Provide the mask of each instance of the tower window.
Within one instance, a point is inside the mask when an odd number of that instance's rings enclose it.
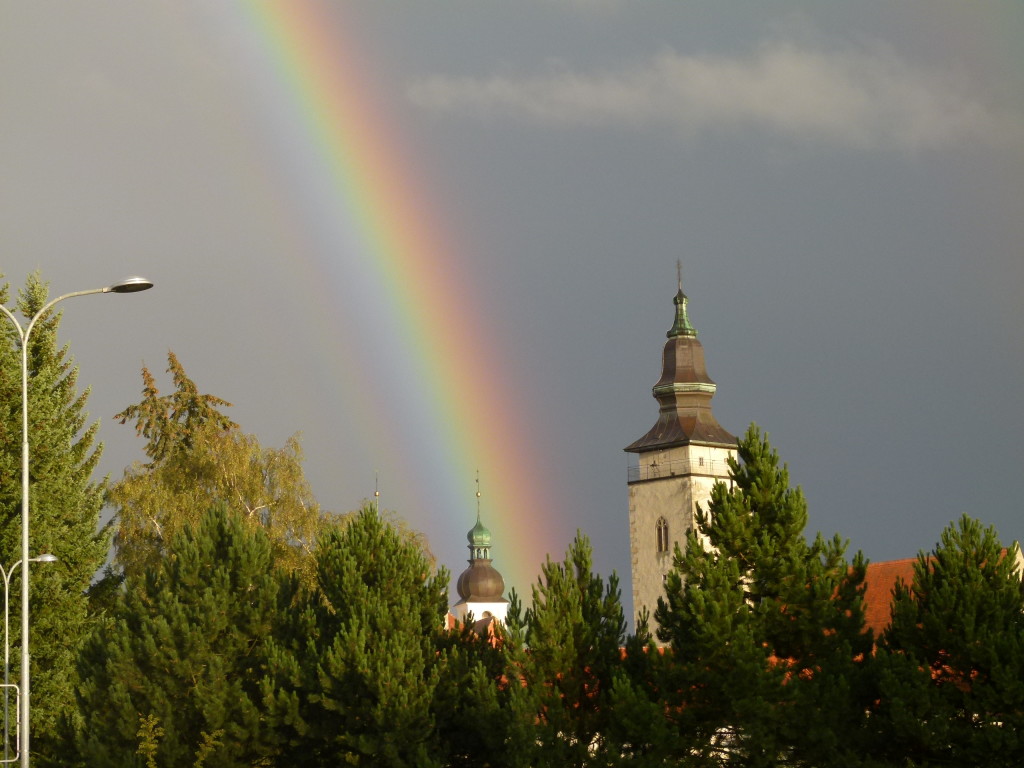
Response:
[[[668,524],[664,517],[660,517],[656,524],[656,552],[662,554],[669,552],[669,537]]]

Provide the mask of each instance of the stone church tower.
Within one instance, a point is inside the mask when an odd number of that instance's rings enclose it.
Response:
[[[636,465],[630,467],[628,477],[633,613],[638,617],[645,606],[652,617],[667,574],[671,569],[674,544],[685,546],[685,532],[696,525],[696,504],[705,510],[715,481],[728,480],[727,458],[735,455],[737,439],[720,426],[713,415],[711,401],[717,387],[706,371],[703,348],[687,315],[687,296],[682,292],[681,276],[675,300],[675,319],[664,348],[662,376],[652,390],[659,405],[658,421],[646,434],[624,449],[638,456]]]

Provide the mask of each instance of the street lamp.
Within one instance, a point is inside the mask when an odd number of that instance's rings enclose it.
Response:
[[[23,729],[21,743],[21,765],[25,768],[29,767],[29,714],[30,710],[29,629],[29,520],[29,443],[28,420],[28,347],[29,338],[36,323],[49,309],[59,302],[69,298],[102,293],[132,293],[149,289],[153,286],[152,282],[142,277],[132,276],[106,287],[64,294],[50,301],[35,314],[24,329],[12,312],[1,304],[0,311],[10,319],[17,329],[21,343],[22,389],[22,558],[25,564],[22,582],[22,625],[20,721]]]
[[[10,648],[9,635],[9,591],[10,581],[16,569],[22,564],[21,559],[12,565],[10,569],[5,571],[1,564],[0,570],[4,583],[4,712],[3,730],[4,750],[3,764],[10,763],[18,758],[18,748],[13,759],[9,757],[9,691],[12,686],[9,682],[9,652]],[[47,563],[58,561],[57,557],[49,553],[44,553],[35,558],[30,558],[27,562]]]

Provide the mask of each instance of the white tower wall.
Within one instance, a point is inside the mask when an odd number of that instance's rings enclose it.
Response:
[[[631,553],[632,596],[634,615],[638,617],[645,606],[650,614],[653,628],[653,615],[659,597],[663,597],[665,577],[672,568],[674,547],[678,544],[681,551],[685,551],[687,529],[696,528],[697,504],[706,511],[713,486],[718,481],[728,482],[727,457],[735,455],[735,451],[721,447],[690,444],[645,453],[638,455],[638,466],[631,468],[628,488]],[[667,525],[667,542],[658,540],[658,518],[664,518]]]

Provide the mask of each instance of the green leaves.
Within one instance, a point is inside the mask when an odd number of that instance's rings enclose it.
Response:
[[[1024,608],[1016,545],[1005,553],[994,530],[965,516],[945,529],[934,552],[918,556],[912,585],[898,584],[894,592],[892,619],[878,650],[882,694],[878,716],[890,754],[910,754],[922,762],[947,758],[962,766],[1018,766],[1024,759]]]
[[[708,509],[698,512],[698,530],[688,532],[685,551],[677,550],[664,597],[655,612],[659,639],[670,644],[668,713],[679,729],[678,757],[690,754],[707,761],[749,765],[816,765],[846,750],[845,765],[857,763],[849,745],[856,746],[855,734],[864,727],[870,695],[865,664],[870,655],[871,637],[864,629],[860,601],[864,569],[860,557],[851,568],[844,558],[844,544],[837,538],[828,541],[819,536],[809,545],[803,535],[808,510],[801,491],[789,487],[788,473],[764,435],[753,425],[738,445],[738,460],[731,461],[731,483],[715,485]],[[827,694],[831,712],[823,718],[817,710]]]
[[[534,765],[586,765],[593,754],[601,753],[612,717],[611,692],[614,673],[619,664],[625,629],[617,578],[613,574],[606,585],[601,577],[592,572],[591,546],[588,539],[578,532],[562,563],[546,561],[540,578],[533,588],[533,606],[526,611],[528,653],[523,663],[523,676],[527,690],[533,698],[538,725],[535,731]]]
[[[301,444],[292,436],[281,449],[264,447],[254,435],[245,434],[217,409],[230,404],[216,396],[199,394],[196,385],[188,378],[176,357],[169,352],[169,366],[176,388],[173,394],[161,397],[148,370],[143,368],[144,400],[117,415],[123,421],[134,418],[138,432],[149,439],[146,450],[152,462],[133,465],[111,489],[110,501],[118,509],[115,561],[127,573],[142,573],[157,564],[172,537],[187,526],[195,526],[203,512],[213,504],[224,504],[248,524],[262,528],[270,537],[276,562],[312,577],[312,553],[323,519],[303,473]]]
[[[316,580],[314,588],[299,591],[280,640],[272,646],[270,672],[262,688],[273,721],[282,735],[284,764],[300,766],[335,766],[341,761],[358,762],[369,760],[381,766],[428,766],[436,763],[438,746],[433,701],[446,658],[437,651],[446,609],[447,571],[435,574],[423,550],[366,506],[344,528],[328,530],[321,537],[315,556]]]
[[[196,528],[186,528],[172,537],[167,554],[146,575],[129,575],[110,622],[91,638],[80,660],[79,709],[84,720],[73,739],[79,757],[85,765],[133,766],[138,753],[162,766],[193,766],[196,758],[221,766],[248,766],[272,753],[272,739],[263,718],[259,682],[266,666],[264,644],[275,628],[279,580],[273,566],[271,546],[265,534],[220,507],[206,513]]]
[[[174,353],[169,351],[167,372],[171,373],[175,391],[169,395],[161,396],[150,371],[143,365],[143,400],[114,416],[123,424],[130,420],[135,422],[137,434],[147,438],[146,455],[155,463],[165,459],[175,451],[188,451],[201,435],[218,434],[237,429],[238,425],[217,409],[221,407],[230,407],[231,403],[212,395],[199,393],[197,386],[187,375]]]

